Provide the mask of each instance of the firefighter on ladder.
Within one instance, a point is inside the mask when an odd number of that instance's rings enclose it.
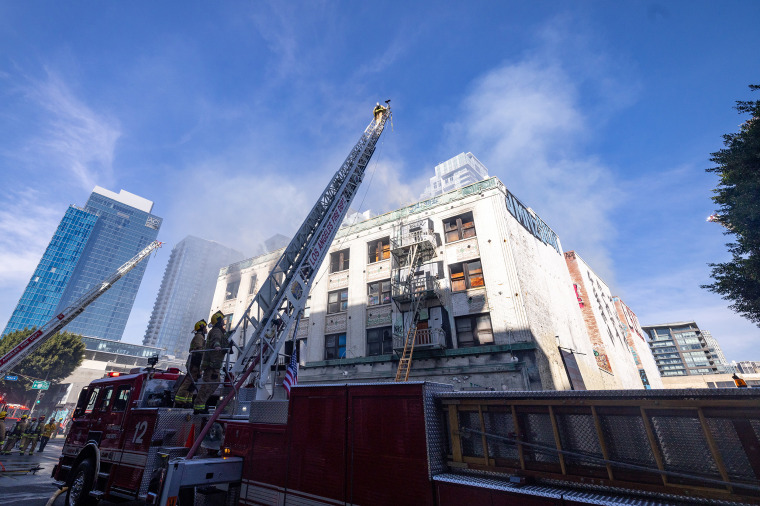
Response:
[[[15,425],[11,433],[8,437],[4,447],[1,453],[5,455],[10,455],[12,450],[17,442],[22,436],[25,433],[28,426],[28,415],[24,414],[21,418]]]
[[[200,376],[203,354],[200,350],[204,350],[207,327],[207,322],[204,320],[199,320],[194,327],[194,335],[190,343],[189,354],[186,365],[187,369],[187,373],[175,395],[174,406],[180,408],[189,408],[193,406],[192,392]]]
[[[7,416],[7,412],[3,410],[4,411],[0,411],[0,452],[1,452],[5,443],[6,429],[5,420]]]
[[[210,319],[210,323],[212,327],[208,334],[205,344],[205,350],[201,367],[203,374],[202,378],[203,382],[198,390],[193,406],[196,413],[207,413],[207,408],[206,403],[211,395],[215,392],[219,384],[220,372],[223,362],[228,351],[228,345],[226,336],[224,315],[221,311],[217,311]]]
[[[386,109],[385,107],[380,105],[378,101],[373,111],[373,113],[376,124],[379,124],[381,118]]]

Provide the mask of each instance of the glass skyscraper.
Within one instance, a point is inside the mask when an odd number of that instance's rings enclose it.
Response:
[[[147,346],[153,346],[166,349],[166,354],[182,359],[186,358],[194,324],[201,319],[207,319],[211,308],[212,300],[220,268],[244,259],[243,254],[217,243],[192,236],[188,236],[177,244],[173,249],[167,265],[143,342]]]
[[[462,153],[450,159],[439,164],[435,168],[435,176],[430,178],[429,183],[422,195],[420,196],[420,200],[425,200],[488,178],[488,170],[471,152],[466,153]]]
[[[40,327],[52,318],[72,275],[97,221],[97,216],[78,207],[71,205],[67,210],[42,257],[4,330],[2,335],[25,328]]]
[[[151,214],[153,202],[123,190],[118,194],[96,186],[83,209],[72,205],[68,210],[20,301],[4,333],[42,324],[74,302],[86,292],[156,239],[162,220]],[[65,328],[65,330],[87,336],[115,340],[121,338],[147,263],[147,258],[119,281]],[[61,272],[66,274],[58,278],[59,266],[54,263],[57,258],[66,259]],[[48,295],[40,292],[39,283],[46,280]]]

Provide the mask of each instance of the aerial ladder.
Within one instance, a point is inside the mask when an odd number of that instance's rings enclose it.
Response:
[[[252,377],[257,399],[269,399],[273,393],[267,388],[271,367],[276,361],[282,345],[301,317],[315,277],[356,194],[379,139],[391,114],[389,100],[376,109],[375,115],[341,166],[330,181],[236,325],[228,335],[233,346],[240,341],[237,358],[232,366],[232,391],[225,395],[196,439],[186,458],[191,460],[215,421],[234,398],[241,387]]]
[[[154,241],[125,263],[99,284],[95,286],[26,338],[2,357],[0,359],[0,376],[8,372],[27,356],[39,347],[57,332],[66,326],[86,309],[92,303],[112,287],[117,281],[123,277],[163,244],[158,241]]]
[[[420,271],[423,265],[427,263],[435,257],[436,238],[432,230],[426,229],[421,226],[407,225],[401,225],[399,237],[393,240],[392,251],[399,270],[398,287],[398,296],[394,298],[402,315],[401,306],[401,301],[409,300],[409,313],[408,324],[404,321],[402,332],[404,346],[399,362],[395,378],[396,382],[407,381],[410,373],[422,303],[427,287],[426,273]],[[406,270],[406,278],[402,277]]]

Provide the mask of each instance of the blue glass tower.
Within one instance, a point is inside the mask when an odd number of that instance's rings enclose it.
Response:
[[[156,239],[162,219],[151,214],[153,202],[123,190],[118,194],[96,186],[85,206],[85,210],[98,218],[86,246],[58,305],[59,311],[69,305]],[[79,316],[67,326],[65,330],[87,336],[113,340],[121,339],[147,264],[147,258],[120,280],[107,292],[94,302]]]
[[[96,224],[97,216],[75,206],[70,206],[67,210],[32,276],[9,321],[2,335],[15,331],[42,325],[52,318],[78,262]]]

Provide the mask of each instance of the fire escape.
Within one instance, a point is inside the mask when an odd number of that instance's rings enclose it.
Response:
[[[418,329],[421,312],[424,308],[424,300],[438,296],[437,280],[423,268],[435,258],[439,240],[433,230],[431,219],[422,219],[399,226],[391,241],[391,253],[393,257],[392,290],[392,298],[401,317],[401,325],[394,325],[393,334],[394,349],[402,351],[396,375],[395,381],[408,381],[415,346],[427,348],[445,347],[445,332],[441,329]]]

